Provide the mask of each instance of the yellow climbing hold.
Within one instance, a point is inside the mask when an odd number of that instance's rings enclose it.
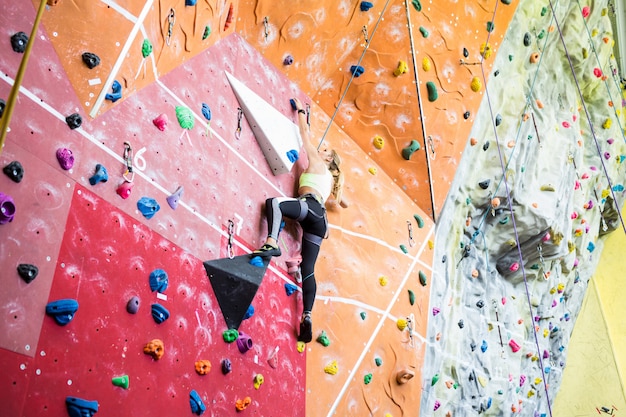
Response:
[[[544,329],[543,334],[543,336],[544,338],[548,336],[549,335],[549,331],[548,329]]]
[[[537,377],[536,379],[535,377],[534,383],[535,385],[539,385],[542,381],[543,380],[539,377]]]
[[[486,387],[487,383],[487,380],[482,376],[478,376],[478,381],[483,388]]]
[[[338,371],[338,364],[336,360],[333,360],[332,362],[327,365],[324,369],[324,372],[331,375],[336,375]]]
[[[589,53],[587,49],[586,48],[582,48],[582,55],[584,59],[588,58]]]
[[[556,291],[556,287],[552,287],[549,292],[551,293],[549,294],[555,294],[557,290]]]
[[[566,286],[562,283],[559,283],[557,287],[557,291],[560,293],[562,293],[565,287]]]
[[[434,242],[432,240],[428,240],[428,245],[429,249],[433,250],[432,249],[434,248]]]
[[[398,329],[402,331],[406,328],[408,324],[406,319],[404,318],[399,318],[397,321],[397,325]]]
[[[603,189],[601,193],[602,198],[606,198],[610,195],[610,191],[607,189]]]
[[[610,128],[612,124],[612,120],[607,118],[603,124],[602,126],[604,129],[608,129]]]
[[[390,413],[386,413],[385,416],[386,417],[393,417]]]
[[[491,56],[492,52],[491,46],[487,43],[482,43],[480,49],[480,54],[486,59],[487,59]]]
[[[431,62],[429,58],[428,57],[424,57],[422,61],[422,69],[426,72],[430,71],[431,67]]]
[[[370,167],[368,170],[368,172],[372,175],[376,175],[377,173],[377,168],[375,167]]]
[[[528,399],[529,398],[531,397],[535,394],[533,390],[530,390],[527,395]]]
[[[298,341],[297,344],[297,350],[300,354],[301,353],[305,350],[305,346],[306,346],[304,342],[300,341]]]
[[[591,33],[592,38],[593,37],[597,36],[598,33],[598,29],[596,28],[594,28]]]
[[[472,91],[477,92],[479,92],[482,88],[482,83],[478,77],[473,77],[473,78],[470,85]]]
[[[393,73],[396,77],[403,74],[407,72],[408,68],[406,61],[400,60],[397,67],[394,71]]]
[[[388,281],[387,277],[383,276],[380,276],[379,278],[379,282],[381,286],[386,286],[388,282]]]
[[[385,141],[384,143],[384,138],[379,135],[376,135],[373,139],[373,144],[375,148],[380,150],[381,149],[384,147]]]
[[[254,378],[254,388],[258,390],[263,383],[264,382],[264,378],[262,374],[256,374]]]
[[[554,192],[555,190],[554,186],[550,184],[545,184],[540,187],[541,191],[550,191]]]

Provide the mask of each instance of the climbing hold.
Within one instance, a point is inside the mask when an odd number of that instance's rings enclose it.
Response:
[[[401,244],[399,246],[402,251],[404,254],[408,254],[408,250],[405,245]]]
[[[478,77],[473,77],[471,81],[470,86],[471,90],[475,92],[479,92],[482,88],[482,83]]]
[[[4,193],[0,192],[0,225],[8,223],[13,221],[16,209],[14,201],[12,197]]]
[[[192,413],[199,415],[203,414],[206,410],[206,407],[198,393],[194,390],[190,390],[190,398],[189,400]]]
[[[441,310],[437,307],[433,307],[432,311],[432,315],[435,316],[439,314]]]
[[[519,268],[520,267],[519,263],[515,262],[509,266],[509,270],[512,272],[516,272]]]
[[[164,131],[168,122],[168,118],[166,114],[162,114],[153,119],[153,123],[160,131]]]
[[[484,340],[483,339],[481,346],[481,350],[483,353],[486,352],[486,351],[488,347],[487,342]]]
[[[287,296],[289,296],[293,294],[297,289],[297,286],[293,284],[289,283],[285,283],[285,285],[284,285]]]
[[[17,183],[21,182],[23,178],[24,174],[24,169],[19,161],[13,161],[8,164],[3,168],[3,172],[13,181]]]
[[[211,30],[210,26],[206,25],[203,33],[202,40],[203,40],[207,39],[210,35],[211,34]]]
[[[85,400],[80,398],[68,396],[65,401],[67,410],[70,417],[92,417],[94,413],[98,412],[98,401],[93,401]]]
[[[147,219],[151,219],[160,209],[159,205],[155,199],[147,197],[142,197],[137,203],[137,208],[143,215]]]
[[[338,371],[338,364],[336,360],[334,360],[328,364],[324,369],[324,372],[331,375],[336,375]]]
[[[502,116],[499,114],[497,114],[495,119],[495,123],[496,127],[500,125],[502,121]]]
[[[412,140],[409,145],[402,150],[402,155],[405,160],[410,160],[411,157],[413,153],[419,150],[420,150],[420,146],[419,142],[416,141],[418,140]]]
[[[222,30],[226,31],[232,22],[234,17],[234,9],[232,1],[229,6],[229,10],[224,24],[224,29]]]
[[[428,57],[424,57],[422,61],[422,69],[426,72],[428,72],[431,68],[431,62],[429,58]]]
[[[251,403],[252,401],[250,397],[246,397],[243,399],[238,399],[235,404],[237,412],[238,411],[242,411],[246,409]]]
[[[593,252],[595,248],[595,244],[593,242],[589,242],[587,248],[587,249],[589,252]]]
[[[298,159],[299,158],[299,154],[297,150],[293,149],[286,152],[286,154],[288,159],[291,163],[295,163]]]
[[[476,344],[473,342],[470,343],[470,348],[472,352],[475,351],[476,347]]]
[[[368,1],[361,1],[360,6],[360,10],[363,11],[367,11],[373,7],[373,3],[372,3]]]
[[[73,113],[65,118],[67,124],[72,130],[77,128],[81,126],[82,124],[82,117],[77,113]]]
[[[364,384],[367,385],[371,382],[372,378],[372,374],[371,373],[367,373],[369,374],[364,375]]]
[[[429,35],[429,33],[427,29],[421,26],[420,26],[419,30],[421,33],[423,37],[423,38],[427,38]]]
[[[188,107],[182,106],[176,106],[175,111],[176,109],[176,114],[179,124],[181,128],[189,130],[193,128],[195,122],[194,117],[192,111]]]
[[[301,341],[297,341],[297,343],[296,348],[299,353],[302,353],[304,351],[306,346],[305,342]]]
[[[457,326],[461,329],[465,328],[464,327],[464,320],[462,319],[460,319],[457,324],[459,325]]]
[[[485,43],[482,43],[480,49],[480,54],[485,58],[483,59],[488,59],[491,55],[492,54],[492,50],[489,44]]]
[[[330,341],[324,330],[322,330],[322,331],[316,340],[317,342],[321,344],[325,347],[327,347],[330,345]]]
[[[185,5],[188,6],[195,6],[197,2],[197,0],[185,0]]]
[[[471,276],[474,278],[478,278],[479,276],[479,271],[477,269],[473,269],[471,273]]]
[[[169,312],[165,307],[158,303],[154,303],[151,307],[151,313],[154,320],[157,324],[159,324],[165,321],[170,317],[170,313]]]
[[[173,192],[170,196],[166,197],[166,200],[168,204],[172,209],[176,209],[182,196],[184,190],[184,186],[179,186],[174,193]]]
[[[432,102],[436,101],[438,98],[438,94],[436,85],[432,81],[428,81],[426,84],[428,96],[428,101]]]
[[[264,378],[262,374],[256,374],[254,377],[254,388],[258,390],[263,383],[264,382]]]
[[[543,191],[549,191],[553,192],[555,191],[555,187],[551,184],[543,184],[545,185],[541,185],[540,190]]]
[[[90,176],[89,181],[92,186],[95,185],[100,182],[107,182],[108,180],[108,173],[106,169],[103,165],[99,164],[97,164],[95,169],[95,173],[91,178]]]
[[[492,207],[494,209],[500,206],[501,202],[499,198],[498,197],[494,197],[491,201],[490,203]]]
[[[366,318],[366,312],[360,312],[360,316],[362,320],[365,320]]]
[[[115,386],[120,387],[126,389],[128,389],[129,385],[129,379],[128,375],[122,375],[124,376],[114,377],[112,379],[112,384]]]
[[[168,286],[168,274],[164,270],[160,269],[156,269],[150,273],[149,278],[149,283],[151,291],[156,291],[160,293],[164,293]]]
[[[142,45],[142,56],[144,59],[148,57],[152,52],[153,51],[153,47],[149,39],[147,39],[147,38],[143,40]]]
[[[528,32],[527,32],[524,34],[523,41],[524,46],[529,47],[531,44],[531,34]]]
[[[400,318],[398,319],[397,320],[397,325],[398,329],[402,331],[407,327],[408,323],[406,319],[404,318]]]
[[[529,58],[529,62],[532,63],[536,63],[539,61],[540,57],[540,53],[538,52],[532,52]]]
[[[122,96],[122,87],[120,83],[116,80],[112,83],[112,92],[105,95],[105,99],[110,101],[115,102],[121,98]]]
[[[424,227],[424,220],[418,214],[414,214],[414,218],[416,221],[419,229]]]
[[[379,366],[379,368],[382,364],[383,363],[381,358],[377,357],[376,359],[375,357],[375,362],[376,366]]]
[[[11,36],[11,45],[13,50],[18,53],[24,53],[25,50],[28,43],[29,39],[26,33],[20,31]]]
[[[268,363],[271,368],[276,369],[278,366],[278,356],[277,354],[279,350],[279,346],[276,346],[272,351],[269,356],[267,360]]]
[[[427,284],[427,278],[424,272],[420,270],[418,275],[419,277],[420,284],[423,286],[426,286]]]
[[[465,120],[469,119],[469,118],[471,115],[470,111],[465,111],[467,112],[464,112],[463,116]]]
[[[384,143],[384,138],[379,135],[376,135],[373,139],[373,144],[375,148],[380,150],[381,149],[384,147],[385,141]]]
[[[66,325],[73,319],[76,312],[79,306],[78,302],[73,299],[62,299],[54,301],[48,303],[45,310],[47,315],[51,316],[56,322],[58,324],[62,326]]]
[[[608,118],[603,122],[602,127],[605,129],[610,129],[610,128],[612,124],[612,120]]]
[[[133,183],[131,182],[125,181],[121,184],[120,184],[116,190],[116,192],[121,198],[126,199],[130,197],[133,185]]]
[[[377,173],[377,168],[375,167],[370,167],[369,169],[368,167],[368,172],[372,175],[376,175]]]
[[[249,305],[245,314],[244,315],[243,320],[244,320],[248,319],[254,315],[255,310],[253,305]]]
[[[438,381],[440,377],[439,374],[436,374],[432,377],[431,382],[431,386],[434,386]]]
[[[409,301],[411,305],[414,305],[415,301],[415,295],[413,291],[409,289],[408,288]]]
[[[478,302],[477,300],[476,306],[479,308],[483,308],[484,306],[484,302],[483,300],[479,300]]]
[[[223,359],[221,363],[221,370],[224,375],[225,375],[231,372],[232,370],[232,364],[230,360],[228,359]]]
[[[379,278],[379,284],[382,286],[386,286],[388,282],[388,281],[387,277],[383,276],[382,276],[380,277]]]
[[[254,256],[249,260],[249,264],[253,266],[261,268],[264,267],[264,263],[262,258],[259,256]]]
[[[93,69],[94,68],[100,64],[100,58],[95,54],[90,52],[86,52],[82,54],[82,60],[89,69]]]
[[[486,151],[489,148],[490,144],[490,142],[489,141],[485,141],[485,144],[484,142],[482,149],[484,150],[482,151]]]
[[[231,343],[235,341],[239,336],[239,332],[235,329],[229,329],[223,332],[223,340],[227,343]]]
[[[140,304],[140,300],[137,296],[133,296],[128,300],[126,308],[128,313],[132,314],[136,314],[138,310]]]
[[[365,69],[361,66],[352,65],[350,68],[350,71],[354,77],[358,77],[364,73]]]
[[[495,27],[495,23],[494,25],[493,21],[488,21],[486,25],[486,28],[487,32],[491,33],[494,29]]]
[[[420,12],[422,10],[422,6],[420,2],[420,0],[412,0],[412,4],[416,11]]]
[[[203,116],[206,120],[210,122],[212,118],[212,113],[210,108],[207,103],[202,103],[201,108],[201,112]]]
[[[490,183],[490,179],[487,179],[482,181],[478,184],[481,189],[485,190],[489,187]]]
[[[293,64],[294,60],[294,58],[290,55],[286,55],[284,59],[283,60],[283,65],[288,66]]]
[[[66,148],[59,148],[56,152],[56,157],[62,169],[67,170],[71,169],[74,163],[74,158],[73,154],[71,150]]]
[[[250,336],[242,332],[240,332],[238,336],[236,341],[237,345],[238,348],[241,353],[245,353],[252,348],[253,344],[253,342]]]
[[[164,354],[164,346],[163,342],[159,339],[154,339],[149,342],[144,346],[143,351],[146,354],[150,355],[155,360],[159,360]]]
[[[581,11],[583,17],[586,18],[590,15],[590,7],[588,6],[584,6]]]
[[[33,281],[37,277],[39,270],[35,265],[29,264],[19,264],[17,267],[18,274],[27,284]],[[0,206],[0,211],[2,210]]]
[[[435,411],[440,408],[441,404],[439,400],[435,400],[433,408],[434,412]]]
[[[400,385],[406,384],[408,382],[415,376],[415,372],[409,369],[402,369],[396,373],[396,382]]]
[[[402,60],[401,59],[398,63],[397,67],[394,71],[393,73],[396,77],[401,75],[407,72],[408,71],[408,67],[406,62]]]

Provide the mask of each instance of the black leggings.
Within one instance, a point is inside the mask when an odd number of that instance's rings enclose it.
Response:
[[[314,268],[320,249],[320,245],[327,231],[327,220],[324,206],[311,196],[303,196],[299,198],[275,197],[266,200],[266,213],[268,225],[268,236],[278,240],[278,235],[283,216],[298,221],[302,228],[303,234],[301,253],[302,261],[300,266],[303,279],[302,286],[304,312],[312,312],[316,291],[316,282],[314,274]]]

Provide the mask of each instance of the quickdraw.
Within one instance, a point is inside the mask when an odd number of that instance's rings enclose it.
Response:
[[[267,16],[265,16],[263,21],[264,27],[264,36],[266,41],[266,43],[269,35],[269,21]]]
[[[242,130],[242,124],[243,114],[243,110],[240,108],[238,108],[238,115],[237,128],[235,134],[236,139],[240,139],[241,134]]]
[[[436,153],[434,147],[434,143],[432,137],[432,136],[429,135],[427,139],[428,139],[428,146],[430,150],[430,159],[434,160],[436,156]]]
[[[310,126],[310,116],[311,112],[310,109],[310,104],[308,103],[306,103],[306,115],[307,125]]]
[[[227,246],[228,256],[231,259],[235,258],[234,257],[233,243],[234,227],[234,223],[233,221],[229,219],[228,222],[228,242]]]
[[[173,31],[173,30],[176,18],[175,16],[175,12],[173,8],[171,8],[168,17],[168,30],[166,38],[166,43],[169,47]]]
[[[407,225],[409,238],[409,244],[412,248],[415,244],[415,242],[413,238],[413,232],[412,225],[410,221],[407,221]]]
[[[364,25],[362,28],[362,32],[364,37],[365,44],[367,44],[369,42],[368,35],[367,26]]]
[[[123,178],[128,182],[132,182],[134,178],[134,174],[132,163],[133,165],[133,151],[131,146],[129,142],[125,141],[124,144],[125,147],[123,156],[126,166],[126,170],[123,175]]]

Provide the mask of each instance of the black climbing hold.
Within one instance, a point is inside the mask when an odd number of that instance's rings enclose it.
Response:
[[[93,69],[94,68],[100,64],[100,58],[95,54],[90,52],[86,52],[82,54],[82,59],[89,69]]]
[[[247,312],[262,281],[271,259],[262,259],[262,267],[250,265],[250,255],[241,255],[231,259],[225,258],[203,262],[204,266],[226,323],[228,329],[238,329]]]
[[[31,282],[37,277],[39,270],[35,265],[29,264],[18,264],[17,271],[20,277],[27,283]]]
[[[223,374],[225,375],[231,372],[232,370],[232,364],[230,360],[228,359],[223,359],[221,363],[221,369]]]
[[[497,69],[494,73],[494,77],[497,77],[498,76],[500,71],[498,70]]]
[[[489,147],[490,142],[488,141],[486,141],[483,145],[483,150],[486,151]]]
[[[6,106],[6,102],[2,99],[0,99],[0,118],[2,117],[4,110]]]
[[[469,50],[468,52],[467,48],[464,47],[463,50],[463,56],[466,58],[470,57],[469,56]]]
[[[523,45],[527,47],[531,45],[531,34],[528,32],[527,31],[524,35],[523,40]]]
[[[464,328],[464,323],[463,319],[460,319],[458,322],[458,326],[460,329]]]
[[[464,119],[466,119],[467,120],[470,116],[472,114],[468,111],[466,111],[463,115]]]
[[[472,341],[470,345],[471,351],[474,351],[476,348],[476,344],[473,342]]]
[[[503,4],[508,5],[512,4],[511,3],[511,0],[501,0]]]
[[[498,115],[496,115],[495,123],[496,127],[500,125],[502,121],[502,117],[499,113]]]
[[[483,300],[479,300],[476,304],[477,307],[479,308],[483,308],[484,306],[484,302]]]
[[[3,168],[3,172],[12,180],[17,183],[21,182],[23,178],[24,174],[24,169],[21,164],[17,161],[13,161],[7,165]]]
[[[140,304],[140,300],[137,296],[133,296],[128,302],[126,308],[128,313],[132,314],[136,314],[138,310]]]
[[[11,38],[11,45],[13,50],[18,53],[24,53],[25,50],[28,43],[29,39],[26,33],[20,31],[20,32],[15,33]]]
[[[66,117],[66,122],[70,128],[72,130],[77,128],[81,126],[82,124],[82,118],[79,113],[74,113]]]
[[[479,185],[481,189],[485,190],[489,187],[490,183],[490,179],[488,179],[480,182],[479,182],[478,186]]]
[[[447,260],[447,255],[443,255],[442,258],[442,263],[445,263]]]

